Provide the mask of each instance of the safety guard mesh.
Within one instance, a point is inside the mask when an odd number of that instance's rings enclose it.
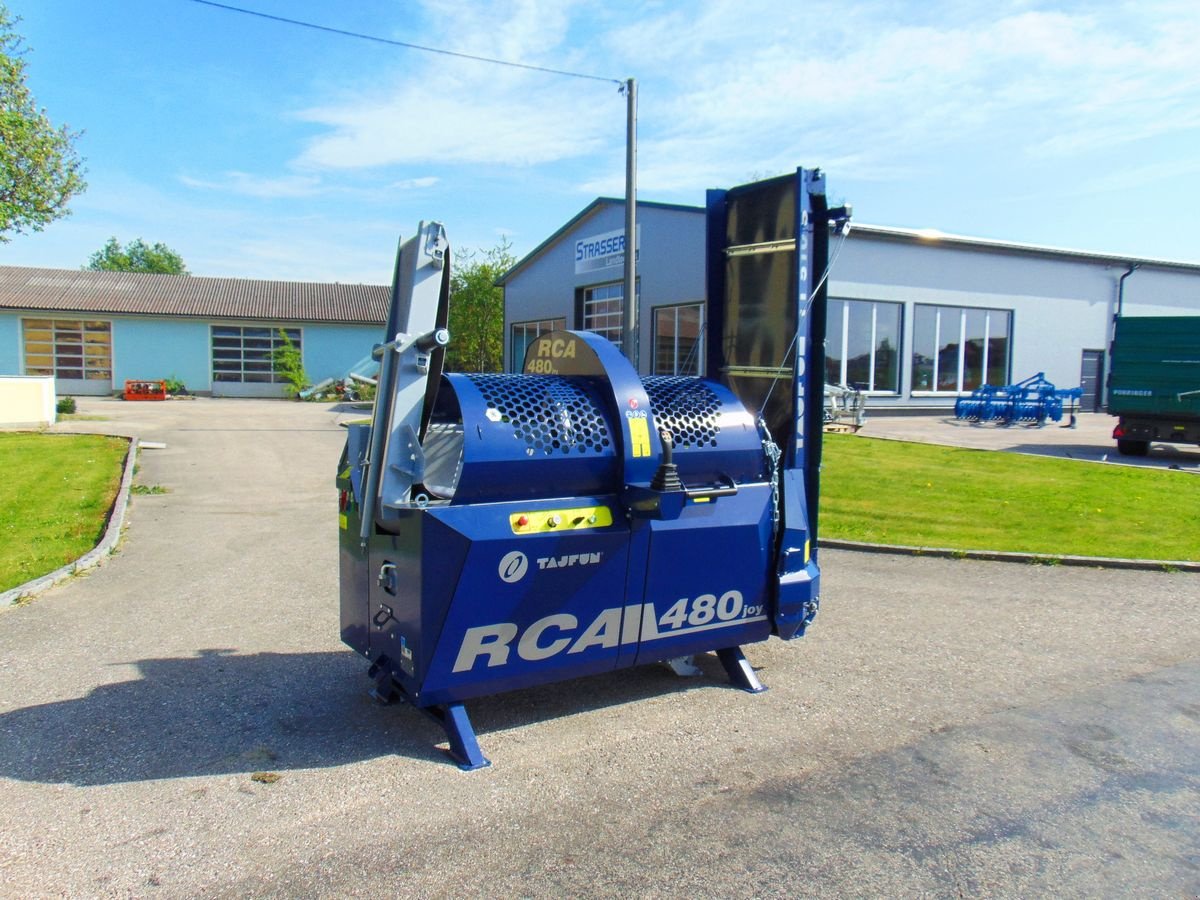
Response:
[[[699,379],[680,376],[649,376],[642,379],[650,400],[651,412],[658,427],[669,429],[675,447],[690,448],[716,447],[720,428],[719,424],[720,400],[708,385]]]
[[[559,376],[472,374],[469,378],[487,403],[486,415],[490,420],[511,425],[515,437],[528,445],[528,452],[548,455],[563,454],[610,454],[611,438],[604,418],[590,396],[579,385]]]

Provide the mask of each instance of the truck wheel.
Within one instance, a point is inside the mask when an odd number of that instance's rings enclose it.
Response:
[[[1147,456],[1149,449],[1149,442],[1145,441],[1126,439],[1117,439],[1117,449],[1119,454],[1129,456]]]

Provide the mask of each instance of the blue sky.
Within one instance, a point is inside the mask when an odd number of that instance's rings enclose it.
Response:
[[[1140,256],[1200,261],[1200,8],[1193,0],[1057,3],[1008,0],[903,3],[848,0],[633,2],[622,0],[351,0],[231,0],[237,6],[409,42],[621,79],[634,76],[639,82],[639,183],[641,199],[702,205],[705,191],[809,166],[824,168],[833,199],[853,203],[856,221]],[[164,242],[180,252],[194,274],[305,280],[387,282],[397,239],[426,218],[442,220],[458,248],[487,248],[506,237],[521,256],[596,197],[623,193],[625,104],[613,83],[556,77],[375,44],[243,16],[182,0],[7,0],[27,41],[29,84],[53,120],[81,130],[90,186],[66,219],[0,246],[3,264],[79,267],[110,235]]]

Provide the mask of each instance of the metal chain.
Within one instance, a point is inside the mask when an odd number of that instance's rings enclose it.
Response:
[[[771,436],[764,418],[760,415],[757,422],[760,431],[763,450],[768,463],[768,475],[771,483],[772,519],[772,537],[778,537],[779,524],[781,520],[780,507],[780,463],[782,456],[780,449]]]

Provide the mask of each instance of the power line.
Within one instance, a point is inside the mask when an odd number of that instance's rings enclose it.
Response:
[[[217,2],[213,0],[191,0],[199,4],[278,22],[383,44],[459,58],[550,74],[616,84],[624,87],[627,82],[623,80],[486,57],[415,44],[317,24],[270,14]]]

